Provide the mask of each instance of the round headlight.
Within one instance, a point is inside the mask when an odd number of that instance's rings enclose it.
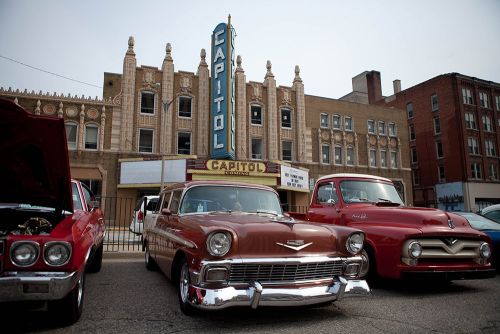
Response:
[[[38,243],[32,242],[13,242],[11,250],[11,261],[16,265],[21,267],[25,267],[33,265],[37,261],[39,253],[39,247]]]
[[[232,240],[229,233],[221,232],[218,232],[211,234],[207,240],[207,247],[210,254],[214,256],[223,256],[228,253],[230,249]]]
[[[489,258],[491,255],[491,251],[490,247],[488,243],[485,242],[481,244],[479,248],[480,256],[485,259]]]
[[[52,242],[45,245],[44,255],[44,259],[47,264],[53,266],[61,266],[69,262],[71,254],[71,247],[69,243],[63,242]]]
[[[420,243],[415,241],[412,241],[408,246],[408,252],[409,256],[413,258],[417,258],[421,256],[422,252],[422,247]]]
[[[363,248],[364,236],[362,233],[352,233],[347,240],[346,245],[347,250],[352,254],[358,254],[362,249]]]

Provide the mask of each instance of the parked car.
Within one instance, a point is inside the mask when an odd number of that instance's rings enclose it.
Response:
[[[131,223],[129,229],[133,233],[139,235],[143,234],[143,222],[145,214],[151,214],[155,209],[159,198],[156,194],[155,196],[144,196],[140,198],[137,202],[135,211],[134,211]]]
[[[296,220],[282,213],[277,193],[270,187],[254,185],[213,181],[192,181],[170,186],[160,193],[160,212],[146,216],[144,235],[145,259],[148,270],[159,267],[168,278],[178,286],[178,297],[180,309],[188,315],[195,309],[220,309],[235,306],[245,306],[255,308],[259,306],[281,306],[304,305],[331,302],[351,294],[366,294],[370,291],[366,281],[357,278],[362,263],[360,255],[363,246],[364,234],[353,228],[314,224]]]
[[[453,212],[456,214],[466,218],[469,223],[473,228],[483,232],[487,234],[491,238],[493,247],[492,252],[492,265],[496,268],[498,273],[500,257],[500,223],[477,214],[468,212]]]
[[[372,278],[430,278],[445,281],[457,279],[474,279],[494,277],[496,272],[490,265],[491,247],[489,236],[472,228],[465,218],[436,209],[405,206],[393,184],[389,179],[377,176],[358,174],[334,174],[319,178],[316,183],[309,209],[305,215],[291,214],[296,217],[302,217],[312,222],[357,228],[365,232],[366,240],[362,255],[364,263],[360,276]]]
[[[496,204],[487,207],[481,210],[480,213],[481,215],[500,223],[500,204]]]
[[[98,272],[101,267],[105,226],[102,213],[92,193],[84,184],[70,178],[64,120],[60,118],[35,115],[29,113],[19,106],[10,101],[0,99],[0,209],[0,302],[37,301],[47,302],[49,310],[63,323],[72,323],[78,320],[81,314],[85,295],[85,272]]]

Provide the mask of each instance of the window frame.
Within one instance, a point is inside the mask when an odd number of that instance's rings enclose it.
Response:
[[[446,181],[446,174],[445,167],[443,165],[439,165],[437,166],[438,170],[438,182],[441,183],[445,183]],[[442,170],[442,174],[441,172]]]
[[[475,137],[468,137],[468,151],[469,155],[480,155],[479,144],[478,139]]]
[[[254,160],[263,160],[264,153],[263,152],[263,140],[262,138],[253,137],[251,140],[250,145],[251,143],[251,159]],[[254,157],[255,154],[255,156],[258,154],[253,152],[255,151],[253,150],[254,146],[254,141],[259,141],[260,143],[260,154],[259,152],[260,158],[258,157]]]
[[[436,158],[439,159],[443,159],[444,157],[444,150],[442,142],[439,140],[435,142],[436,154]]]
[[[440,117],[438,116],[434,116],[433,118],[433,122],[434,134],[437,135],[441,134],[441,130]]]
[[[320,128],[325,129],[329,129],[330,125],[329,122],[329,118],[330,120],[329,114],[325,113],[320,113]],[[323,125],[323,116],[326,116],[326,125]]]
[[[412,102],[408,102],[406,105],[407,119],[415,118],[414,117],[414,113],[413,104]]]
[[[137,149],[139,153],[153,153],[155,148],[154,145],[154,129],[146,128],[139,128],[138,138]],[[151,151],[141,151],[141,133],[144,131],[150,131],[151,133]]]
[[[381,149],[380,152],[380,167],[383,168],[388,168],[387,159],[387,150],[383,149]]]
[[[178,131],[177,134],[176,151],[178,155],[191,155],[193,147],[192,146],[192,134],[191,132],[183,131]],[[182,134],[189,134],[189,153],[180,153],[179,143],[180,135]]]
[[[462,90],[463,104],[472,105],[474,104],[474,100],[472,95],[472,91],[471,89],[466,87],[462,87]]]
[[[397,137],[397,127],[395,122],[389,122],[387,125],[388,135],[391,137]],[[393,129],[391,132],[391,128]]]
[[[386,126],[385,121],[378,121],[377,128],[378,134],[381,135],[385,135],[387,134],[386,130]],[[380,128],[381,123],[383,126],[383,131],[380,131],[381,127]]]
[[[99,149],[100,132],[100,128],[98,124],[94,123],[86,123],[84,129],[84,148],[85,150],[96,151]],[[89,128],[95,128],[97,132],[96,137],[95,148],[91,148],[87,147],[88,142],[87,139],[87,129]]]
[[[292,110],[289,108],[288,108],[282,107],[284,108],[280,108],[280,114],[281,124],[281,128],[287,129],[291,129],[293,128],[292,119]],[[285,121],[284,118],[284,112],[288,112],[289,120],[287,121],[289,124],[289,126],[285,125],[288,124],[283,122]]]
[[[354,119],[350,116],[344,116],[344,123],[343,121],[344,127],[344,131],[346,131],[350,132],[354,131],[353,120]],[[349,122],[349,128],[348,125],[348,120]]]
[[[411,146],[410,149],[410,160],[411,164],[417,164],[418,162],[418,155],[416,146]]]
[[[67,121],[69,122],[65,122],[65,131],[67,143],[68,150],[76,150],[78,149],[79,129],[79,125],[77,122],[71,121]],[[75,136],[74,147],[69,145],[70,144],[67,130],[66,126],[74,126],[75,128]]]
[[[390,153],[390,168],[393,169],[398,169],[398,152],[393,150],[391,150]],[[393,156],[394,154],[394,158],[393,160]],[[394,164],[393,162],[394,160]]]
[[[157,93],[151,90],[150,90],[144,89],[146,90],[141,90],[139,94],[140,96],[140,105],[139,107],[140,115],[147,116],[153,116],[156,114],[157,100]],[[152,95],[153,99],[153,103],[152,112],[144,112],[143,110],[147,109],[143,107],[143,94]],[[148,111],[151,108],[147,108]]]
[[[485,108],[489,108],[489,97],[487,93],[483,91],[480,91],[479,93],[480,107]]]
[[[293,161],[293,142],[288,140],[283,140],[281,144],[282,144],[282,161]],[[290,149],[289,150],[290,152],[289,159],[285,159],[285,143],[286,143],[290,145]]]
[[[374,148],[369,148],[368,152],[369,158],[368,164],[370,168],[376,168],[378,167],[377,154],[377,150]],[[372,152],[373,154],[373,160],[372,157]],[[373,165],[372,163],[373,161]]]
[[[261,105],[257,104],[250,104],[250,124],[253,126],[263,126],[263,108]],[[254,112],[253,108],[255,107],[260,109],[259,114],[260,112],[259,119],[259,123],[255,123],[254,120]]]
[[[438,111],[439,109],[438,97],[435,93],[431,95],[431,109],[434,113],[434,111]]]
[[[376,128],[375,127],[375,122],[376,124],[375,120],[373,120],[369,119],[368,121],[367,119],[367,130],[368,134],[373,134],[377,133],[375,131]],[[370,132],[370,124],[372,124],[372,129]]]
[[[184,95],[179,95],[177,99],[177,109],[178,113],[177,113],[179,118],[190,119],[192,119],[193,107],[193,98],[192,96]],[[185,111],[181,111],[181,100],[189,100],[190,109],[189,112]],[[181,112],[186,113],[183,115],[181,115]],[[186,115],[189,113],[189,116]]]
[[[321,146],[321,163],[324,164],[330,164],[331,162],[330,156],[331,156],[330,148],[330,144],[322,143]],[[325,161],[325,154],[324,150],[326,147],[327,153],[327,161]]]
[[[471,168],[471,178],[474,179],[482,179],[482,176],[481,163],[477,162],[471,162],[470,166]]]
[[[342,116],[338,114],[334,114],[333,116],[332,114],[332,129],[339,130],[343,129],[342,128]],[[338,119],[338,126],[335,126],[335,119]]]
[[[334,165],[338,165],[339,166],[343,165],[343,148],[342,146],[337,144],[337,145],[334,146]],[[337,150],[339,150],[339,154],[338,156],[339,158],[337,160]]]
[[[349,145],[349,146],[346,147],[345,161],[345,165],[350,166],[355,166],[356,162],[356,152],[354,148],[354,147]],[[349,155],[349,151],[352,151],[352,159],[349,159],[350,153]]]

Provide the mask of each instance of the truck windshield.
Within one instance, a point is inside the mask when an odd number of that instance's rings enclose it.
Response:
[[[231,212],[235,211],[253,213],[267,213],[275,215],[282,215],[282,210],[277,195],[273,192],[262,189],[240,187],[224,186],[198,186],[189,189],[183,197],[179,213],[181,214],[190,213],[196,213],[222,211]]]
[[[377,203],[381,202],[394,203],[404,205],[398,193],[392,184],[370,181],[364,181],[358,180],[354,181],[350,180],[351,181],[342,181],[340,184],[340,188],[343,199],[345,203],[370,202]]]

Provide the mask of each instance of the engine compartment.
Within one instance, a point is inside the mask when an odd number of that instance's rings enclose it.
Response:
[[[0,237],[10,235],[49,235],[53,229],[62,219],[59,215],[54,212],[40,210],[13,208],[0,209]]]

